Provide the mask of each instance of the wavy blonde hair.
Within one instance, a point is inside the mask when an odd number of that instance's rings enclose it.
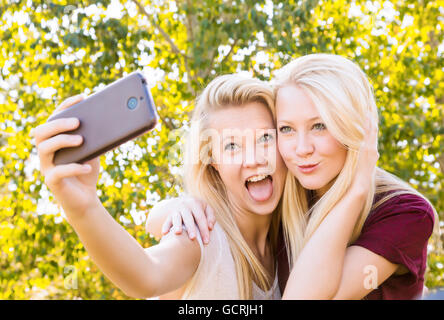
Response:
[[[245,241],[236,223],[233,213],[235,209],[229,198],[224,184],[218,172],[212,165],[211,143],[209,143],[207,138],[212,139],[206,133],[211,130],[209,121],[214,111],[230,107],[241,107],[249,103],[258,102],[262,104],[269,110],[270,114],[275,122],[273,90],[270,85],[257,79],[237,74],[230,74],[217,77],[206,87],[198,98],[191,120],[190,130],[185,144],[184,157],[184,172],[183,177],[186,192],[201,199],[214,209],[214,213],[217,221],[226,234],[235,264],[240,299],[252,299],[252,280],[263,290],[268,290],[271,286],[266,270]],[[273,213],[272,220],[268,237],[271,243],[271,249],[276,247],[280,215],[280,210],[278,206]]]
[[[378,113],[372,88],[364,72],[353,62],[340,56],[329,54],[310,54],[296,59],[289,63],[278,71],[274,81],[275,97],[281,87],[292,85],[301,88],[310,97],[332,136],[348,149],[344,166],[327,192],[313,204],[313,192],[304,188],[292,174],[288,172],[286,179],[282,203],[282,220],[290,267],[292,267],[304,246],[331,210],[345,194],[351,183],[356,171],[359,147],[364,137],[366,120],[370,115],[378,124]],[[404,181],[380,168],[376,168],[375,176],[369,182],[372,187],[367,197],[348,244],[352,244],[359,237],[364,223],[371,210],[377,207],[389,199],[402,194],[414,194],[423,198],[430,203],[426,198]],[[435,217],[435,234],[439,233],[438,214],[432,205]],[[373,204],[375,194],[381,194],[389,191],[393,192],[382,196],[380,200]]]

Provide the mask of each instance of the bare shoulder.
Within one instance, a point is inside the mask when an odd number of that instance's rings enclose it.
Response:
[[[185,232],[182,232],[182,234],[176,234],[171,231],[162,237],[158,245],[148,248],[157,252],[154,254],[163,260],[167,260],[173,265],[190,268],[195,270],[200,262],[201,256],[201,247],[196,239],[190,240]]]
[[[171,231],[165,235],[161,238],[160,243],[163,247],[174,248],[176,252],[176,250],[183,251],[184,254],[192,256],[200,260],[201,252],[201,247],[197,239],[190,240],[186,232],[182,232],[181,234],[176,234]]]

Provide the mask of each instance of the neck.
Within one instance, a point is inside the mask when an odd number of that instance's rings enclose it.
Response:
[[[315,190],[315,194],[318,201],[328,190],[329,190],[334,183],[335,181],[335,179],[329,182],[329,183],[317,190]]]
[[[241,233],[251,250],[261,258],[265,256],[267,252],[268,243],[267,238],[271,222],[272,216],[271,214],[265,215],[260,215],[249,212],[241,211],[236,211],[234,215],[236,222]]]

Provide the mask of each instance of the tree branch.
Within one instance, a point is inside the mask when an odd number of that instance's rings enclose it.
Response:
[[[210,59],[210,63],[207,69],[202,73],[201,78],[205,79],[210,73],[213,68],[214,60],[216,57],[216,53],[218,52],[218,48],[215,48]]]
[[[188,39],[192,44],[194,41],[194,25],[193,27],[194,21],[193,23],[194,16],[190,15],[192,14],[190,13],[186,15]],[[189,0],[186,1],[187,5],[188,12],[192,11],[191,10],[192,5]]]
[[[132,0],[136,5],[139,9],[139,12],[146,16],[149,20],[154,26],[161,34],[170,45],[174,53],[178,54],[182,56],[186,55],[181,51],[179,49],[175,44],[174,42],[169,36],[154,20],[151,15],[148,14],[144,7],[140,2],[136,0]]]
[[[202,78],[207,78],[213,68],[214,60],[216,56],[216,52],[218,51],[218,48],[216,48],[211,59],[209,60],[211,61],[209,66],[207,70],[203,73]],[[222,65],[223,65],[232,53],[234,48],[236,45],[239,39],[236,39],[230,49],[228,53],[224,57],[220,63]]]
[[[230,50],[226,56],[222,59],[221,64],[224,64],[225,62],[231,54],[239,39],[238,37],[237,39],[235,39],[233,44],[230,49]]]
[[[176,130],[177,128],[171,121],[167,121],[167,118],[163,117],[159,112],[158,115],[163,125],[164,125],[171,131]]]
[[[440,165],[441,172],[444,174],[444,154],[441,155],[437,158],[438,162]]]
[[[192,86],[190,80],[194,78],[193,77],[190,72],[188,61],[189,57],[183,52],[179,49],[171,38],[160,26],[160,25],[155,22],[151,15],[149,15],[144,6],[137,0],[131,0],[135,3],[139,10],[139,12],[146,16],[156,29],[160,32],[164,39],[168,42],[174,53],[179,55],[179,56],[183,58],[185,69],[187,73],[188,79],[187,85],[190,92],[191,92],[195,97],[196,93]]]

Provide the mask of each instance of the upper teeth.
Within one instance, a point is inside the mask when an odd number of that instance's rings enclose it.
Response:
[[[260,181],[266,178],[269,175],[258,175],[251,177],[246,181],[251,182],[255,182]]]

